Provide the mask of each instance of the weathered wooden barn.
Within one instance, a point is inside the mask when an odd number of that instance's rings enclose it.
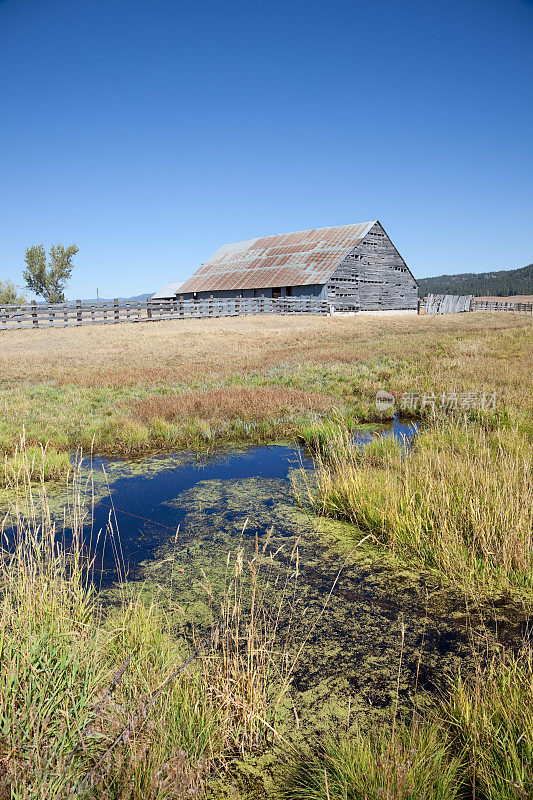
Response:
[[[414,277],[379,221],[362,223],[275,235],[224,245],[182,285],[176,295],[184,299],[251,297],[310,297],[327,300],[337,311],[415,311],[418,303],[418,288]]]

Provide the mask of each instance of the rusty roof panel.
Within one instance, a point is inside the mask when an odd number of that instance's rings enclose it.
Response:
[[[326,283],[342,260],[364,237],[376,222],[376,221],[269,236],[224,245],[187,280],[180,289],[180,293],[293,286]]]

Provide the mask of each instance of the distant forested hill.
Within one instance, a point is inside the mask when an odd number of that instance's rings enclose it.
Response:
[[[420,297],[425,297],[428,293],[439,294],[468,295],[483,296],[500,296],[504,297],[518,295],[528,295],[533,294],[533,264],[518,269],[497,271],[476,274],[470,273],[432,277],[418,280]]]

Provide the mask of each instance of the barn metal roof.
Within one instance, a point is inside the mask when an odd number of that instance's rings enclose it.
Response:
[[[262,237],[224,245],[189,278],[180,288],[180,293],[320,284],[326,283],[345,256],[364,238],[376,221],[366,222]]]
[[[162,288],[152,295],[152,299],[163,299],[174,298],[179,290],[182,286],[184,282],[182,281],[168,281]]]

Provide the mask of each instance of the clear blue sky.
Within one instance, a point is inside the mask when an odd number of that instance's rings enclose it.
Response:
[[[76,242],[81,249],[67,296],[127,296],[156,289],[167,280],[185,278],[222,243],[261,235],[379,218],[417,276],[522,266],[533,260],[533,3],[529,0],[394,0],[227,2],[149,0],[0,0],[0,277],[20,281],[26,245]]]

